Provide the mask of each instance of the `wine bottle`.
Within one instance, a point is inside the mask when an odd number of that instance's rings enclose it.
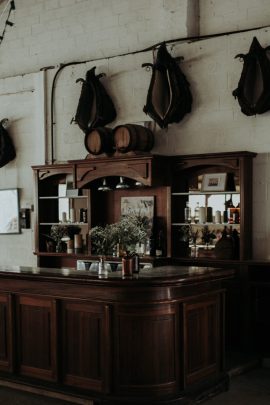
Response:
[[[197,223],[199,222],[200,210],[199,202],[197,202],[194,212],[194,222]]]
[[[184,210],[184,215],[185,223],[191,223],[191,209],[189,205],[189,201],[187,201],[186,204],[186,206]]]
[[[157,240],[156,239],[155,255],[159,257],[164,255],[164,239],[162,230],[161,229],[158,233]]]

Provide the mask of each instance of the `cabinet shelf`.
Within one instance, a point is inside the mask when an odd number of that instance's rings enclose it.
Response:
[[[239,195],[240,193],[240,191],[204,191],[206,192],[200,191],[192,191],[188,192],[172,192],[172,196],[188,196],[207,195],[229,195]]]
[[[67,199],[86,199],[89,197],[84,195],[82,196],[39,196],[38,198],[41,200],[50,200]]]
[[[39,223],[40,226],[57,225],[62,226],[60,225],[69,226],[88,226],[88,223],[78,222],[72,223],[66,222],[68,223],[51,222],[43,222]]]
[[[199,226],[197,227],[210,226],[217,226],[215,227],[222,226],[229,226],[240,227],[240,224],[234,223],[214,223],[210,222],[202,223],[192,223],[178,222],[174,222],[170,225],[175,226],[190,226],[194,227]]]

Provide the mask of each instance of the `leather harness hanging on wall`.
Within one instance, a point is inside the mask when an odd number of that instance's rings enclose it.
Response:
[[[4,166],[16,157],[16,153],[12,140],[9,135],[4,126],[8,120],[5,118],[0,121],[0,167]]]
[[[165,43],[163,43],[158,49],[156,61],[154,64],[146,63],[141,66],[144,67],[152,67],[152,75],[148,92],[146,104],[142,110],[151,117],[162,128],[166,128],[169,123],[176,123],[181,121],[185,114],[191,112],[192,98],[190,90],[190,86],[185,76],[182,72],[176,61],[167,51]]]
[[[233,92],[234,97],[237,98],[242,111],[245,115],[250,116],[264,113],[270,109],[270,62],[266,53],[270,47],[264,48],[262,47],[256,37],[254,37],[251,45],[248,54],[239,54],[234,57],[244,59],[244,64],[238,86]]]
[[[96,67],[92,67],[86,74],[86,79],[77,79],[76,82],[83,82],[80,97],[74,121],[76,122],[82,131],[86,134],[88,133],[90,129],[104,126],[113,121],[116,117],[116,111],[112,101],[99,79],[106,75],[102,73],[96,76],[95,71]]]

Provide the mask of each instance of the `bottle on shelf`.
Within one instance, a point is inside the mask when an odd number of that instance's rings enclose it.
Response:
[[[229,224],[234,223],[234,219],[233,216],[235,209],[235,208],[233,204],[231,197],[227,202],[227,220]]]
[[[235,208],[233,214],[233,220],[235,224],[239,224],[240,222],[240,203],[238,203],[238,204]]]
[[[211,223],[213,222],[213,208],[211,207],[207,207],[206,222]]]
[[[151,254],[151,248],[150,237],[147,237],[145,244],[145,252],[144,252],[146,256],[150,256]]]
[[[98,277],[101,278],[107,278],[108,274],[108,272],[106,268],[105,262],[105,258],[103,257],[104,256],[100,257],[100,260],[98,266]]]
[[[194,212],[194,222],[197,223],[199,222],[200,214],[200,206],[198,201],[196,204],[196,206]]]
[[[75,215],[75,210],[74,208],[70,208],[69,213],[69,219],[71,223],[75,223],[76,222]]]
[[[206,208],[204,206],[200,206],[199,211],[199,223],[200,223],[204,224],[206,221]]]
[[[189,201],[187,201],[186,204],[186,206],[184,210],[184,215],[185,223],[191,223],[191,209],[189,203]]]
[[[160,230],[157,237],[155,251],[155,256],[160,257],[160,256],[164,256],[164,237],[163,232],[164,231]]]
[[[136,253],[134,253],[133,256],[133,273],[138,274],[140,270],[140,258],[138,254]]]
[[[221,212],[220,210],[216,210],[215,213],[215,222],[216,224],[220,224],[221,222]]]
[[[132,255],[127,251],[123,257],[122,258],[122,278],[132,278],[132,276],[134,268],[134,260]]]
[[[153,229],[152,229],[151,233],[149,237],[149,248],[150,256],[154,256],[155,254],[155,241]]]
[[[233,229],[231,236],[233,243],[233,258],[235,259],[239,259],[240,251],[240,240],[238,231],[235,229]]]

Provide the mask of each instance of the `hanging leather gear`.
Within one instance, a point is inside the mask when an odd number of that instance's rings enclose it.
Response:
[[[152,75],[148,92],[146,104],[142,110],[151,117],[162,128],[166,128],[169,123],[177,123],[181,121],[185,114],[191,112],[192,98],[190,90],[190,86],[185,76],[182,72],[176,61],[167,51],[165,43],[163,43],[158,49],[156,61],[154,64],[146,63],[141,66],[144,67],[152,67]]]
[[[16,157],[16,153],[12,140],[9,135],[5,128],[6,122],[7,124],[8,119],[5,118],[0,121],[0,167],[4,166]]]
[[[270,47],[264,48],[262,47],[256,37],[254,37],[251,45],[248,54],[239,54],[234,57],[237,58],[243,58],[244,64],[238,86],[233,92],[234,97],[237,98],[242,111],[245,115],[250,116],[264,113],[270,109],[270,62],[266,53]]]
[[[106,75],[102,73],[96,76],[95,71],[96,67],[92,67],[86,74],[86,79],[77,79],[76,82],[83,82],[81,93],[74,121],[78,124],[81,130],[86,134],[88,133],[90,129],[104,126],[113,121],[116,117],[116,111],[112,101],[99,79]]]

